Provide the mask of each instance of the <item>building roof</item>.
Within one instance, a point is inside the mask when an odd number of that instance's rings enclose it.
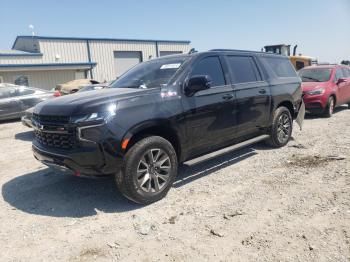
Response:
[[[142,42],[149,42],[168,43],[179,43],[188,44],[191,42],[188,40],[165,40],[145,39],[136,39],[116,38],[104,38],[84,37],[63,37],[43,36],[34,36],[24,35],[21,35],[17,36],[15,41],[12,47],[13,50],[18,40],[23,39],[27,39],[48,40],[73,40],[94,41],[121,41]]]
[[[36,53],[28,52],[17,50],[11,49],[13,50],[0,50],[0,56],[41,56],[44,54],[40,53]]]
[[[21,70],[26,70],[30,71],[34,70],[47,69],[89,69],[95,67],[97,63],[93,62],[89,63],[47,63],[27,64],[0,64],[0,71],[9,70],[7,69],[16,70],[14,69]]]

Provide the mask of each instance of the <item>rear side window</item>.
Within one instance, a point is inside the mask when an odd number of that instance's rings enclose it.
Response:
[[[225,85],[225,80],[221,64],[219,58],[215,56],[211,57],[207,57],[203,59],[197,64],[195,66],[192,72],[191,71],[191,76],[200,75],[207,75],[211,78],[212,82],[212,86],[220,86]]]
[[[282,58],[278,57],[262,57],[261,59],[263,63],[267,66],[274,72],[277,77],[282,77],[280,78],[287,77],[295,77],[297,76],[293,66],[289,60],[289,59]]]
[[[260,80],[256,66],[254,61],[252,57],[244,56],[228,56],[227,58],[229,67],[230,67],[232,75],[232,79],[233,83],[237,84],[238,83],[255,82],[259,80]]]

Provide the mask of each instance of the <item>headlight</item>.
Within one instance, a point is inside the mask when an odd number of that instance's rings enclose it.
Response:
[[[321,88],[313,90],[307,92],[307,94],[312,95],[319,95],[324,93],[325,91],[325,89],[324,88]]]
[[[98,122],[106,122],[116,114],[116,104],[112,104],[108,106],[107,106],[104,111],[86,114],[84,115],[73,116],[72,118],[72,122],[75,123]]]

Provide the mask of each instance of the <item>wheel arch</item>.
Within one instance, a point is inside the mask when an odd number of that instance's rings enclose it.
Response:
[[[283,106],[287,108],[290,112],[292,117],[294,118],[296,117],[295,114],[294,106],[292,102],[288,100],[286,100],[281,102],[276,106],[275,110],[280,107]]]
[[[328,98],[327,100],[327,102],[329,98],[332,97],[334,98],[334,104],[337,105],[337,100],[338,102],[337,97],[335,93],[331,93]]]
[[[153,121],[148,121],[140,124],[130,129],[125,136],[123,140],[129,140],[125,149],[124,148],[125,153],[136,143],[142,139],[149,136],[158,136],[162,137],[170,142],[174,148],[178,158],[180,161],[182,153],[181,150],[182,150],[180,140],[178,133],[175,129],[171,127],[170,121],[158,120],[151,120]]]

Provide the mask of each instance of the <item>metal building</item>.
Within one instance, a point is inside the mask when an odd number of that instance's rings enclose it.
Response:
[[[139,62],[148,60],[156,57],[173,54],[186,53],[190,50],[190,41],[152,40],[130,39],[92,38],[68,37],[26,36],[18,36],[12,46],[12,50],[4,51],[0,51],[0,82],[12,83],[37,87],[47,89],[52,89],[58,84],[64,83],[71,80],[85,78],[91,78],[101,81],[111,81]]]

